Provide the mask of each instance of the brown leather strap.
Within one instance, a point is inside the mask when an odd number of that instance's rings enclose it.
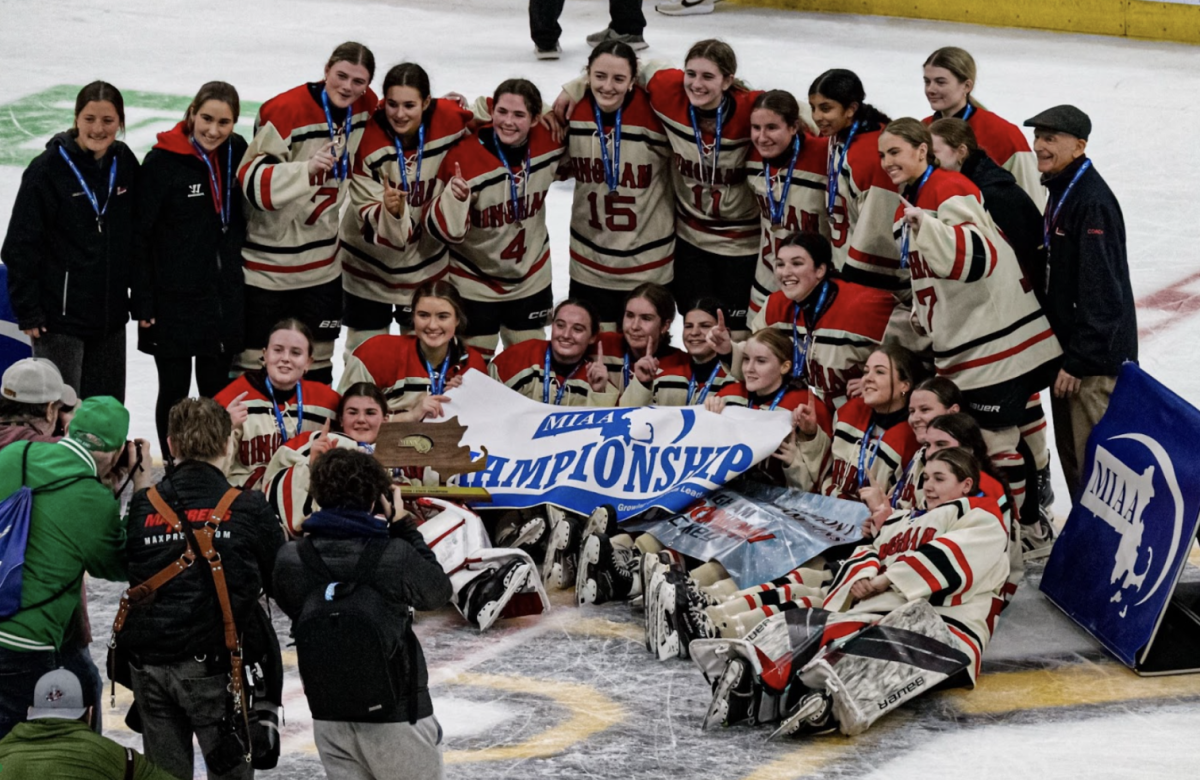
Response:
[[[113,627],[113,638],[110,642],[110,647],[115,640],[115,636],[122,630],[131,604],[142,600],[190,567],[197,557],[190,544],[186,544],[185,549],[180,557],[154,575],[138,585],[128,588],[122,595]],[[174,511],[161,496],[156,487],[151,487],[146,494],[152,505],[167,523],[173,533],[182,533],[182,523]]]

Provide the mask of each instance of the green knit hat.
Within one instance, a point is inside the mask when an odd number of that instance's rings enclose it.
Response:
[[[81,401],[69,425],[68,437],[78,441],[82,441],[80,434],[90,434],[100,440],[104,446],[102,451],[109,452],[119,450],[124,444],[128,436],[130,416],[128,411],[116,398],[109,396],[93,396]]]

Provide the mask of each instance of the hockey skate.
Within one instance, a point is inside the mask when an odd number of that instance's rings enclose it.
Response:
[[[459,591],[456,601],[461,613],[482,632],[491,626],[515,594],[525,587],[530,577],[536,575],[531,562],[515,557],[497,568],[485,570]]]
[[[563,589],[571,586],[576,581],[576,570],[579,549],[582,545],[584,520],[554,509],[550,513],[552,526],[542,569],[543,580],[550,588]]]
[[[643,598],[646,649],[652,653],[656,653],[657,588],[664,574],[671,568],[674,561],[674,554],[667,550],[656,553],[647,553],[643,554],[640,574]]]
[[[688,658],[688,648],[694,639],[713,639],[720,635],[705,609],[711,605],[701,592],[696,582],[685,575],[674,588],[675,601],[672,617],[680,643],[679,657]]]
[[[670,568],[658,581],[655,595],[654,628],[654,647],[652,651],[659,660],[688,657],[684,640],[678,628],[680,624],[676,617],[678,598],[677,591],[683,587],[688,575],[685,572]]]
[[[749,663],[741,657],[734,656],[730,658],[723,672],[714,685],[712,701],[702,722],[702,731],[716,725],[727,727],[746,721],[755,726],[756,701],[758,688],[755,684],[754,672]]]
[[[1025,561],[1033,561],[1048,557],[1057,538],[1058,532],[1042,513],[1038,512],[1036,520],[1032,523],[1020,526],[1020,537]]]
[[[601,505],[593,510],[587,519],[582,531],[583,540],[593,534],[605,534],[611,539],[620,533],[617,522],[617,514],[615,508],[610,505]]]
[[[782,737],[788,737],[803,733],[813,735],[831,733],[837,729],[837,725],[832,716],[832,701],[829,695],[821,691],[808,691],[801,699],[795,711],[788,716],[767,739],[772,740]]]
[[[541,560],[540,554],[546,543],[549,531],[547,518],[540,516],[520,517],[511,525],[497,531],[494,546],[520,549],[527,553],[535,560]]]
[[[624,600],[640,594],[641,582],[639,571],[641,562],[636,546],[613,545],[607,534],[599,533],[586,536],[577,569],[576,587],[578,604],[599,604],[615,600]]]

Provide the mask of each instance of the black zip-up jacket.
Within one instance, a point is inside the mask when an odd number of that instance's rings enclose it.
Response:
[[[1013,249],[1020,265],[1028,278],[1035,268],[1044,262],[1044,256],[1040,249],[1043,241],[1042,232],[1042,215],[1031,198],[1020,186],[1012,174],[998,165],[982,150],[976,150],[963,161],[961,172],[979,188],[983,196],[983,204]]]
[[[409,606],[424,611],[440,609],[453,596],[450,580],[416,528],[406,523],[396,522],[389,527],[390,539],[376,570],[372,584],[388,603],[394,604],[398,614]],[[350,511],[321,509],[305,522],[305,530],[314,529],[308,536],[327,567],[335,577],[350,579],[371,537],[335,538],[317,533],[325,519],[352,529],[361,514]],[[274,574],[276,586],[275,599],[282,610],[294,621],[298,618],[309,593],[328,584],[320,575],[305,566],[299,555],[296,542],[289,542],[279,553]],[[416,691],[408,690],[391,713],[374,718],[372,722],[399,722],[408,720],[411,697],[416,695],[416,716],[421,719],[434,713],[428,690],[428,670],[419,642],[413,641],[411,646],[416,657],[405,660],[415,665]],[[400,632],[401,623],[397,620],[395,642],[402,645],[406,639]]]
[[[129,288],[135,184],[139,165],[135,156],[121,141],[115,141],[101,161],[79,146],[71,133],[60,133],[48,142],[47,149],[32,162],[23,174],[0,257],[8,268],[9,295],[21,329],[45,327],[48,331],[87,339],[104,336],[122,328],[129,318]],[[102,230],[98,229],[96,214],[72,170],[60,155],[59,148],[65,149],[105,212]],[[106,206],[110,167],[114,156],[118,165],[111,203]]]
[[[205,654],[218,659],[227,657],[222,616],[209,565],[199,556],[190,568],[156,591],[146,605],[132,607],[118,641],[121,647],[129,650],[140,663],[162,665]],[[228,519],[222,522],[212,544],[221,557],[235,620],[250,659],[263,647],[262,639],[252,635],[258,626],[270,624],[256,615],[260,593],[272,594],[272,575],[277,554],[285,540],[280,522],[259,491],[245,491],[233,502]],[[133,496],[126,523],[129,577],[131,585],[141,583],[179,558],[186,548],[186,539],[174,536],[142,490]],[[201,528],[230,485],[221,471],[205,462],[186,461],[158,485],[159,492],[183,522],[190,522],[193,529]]]
[[[1126,251],[1126,237],[1122,213],[1117,200],[1093,165],[1082,175],[1065,200],[1050,231],[1050,247],[1033,282],[1038,293],[1044,295],[1043,307],[1064,351],[1063,369],[1073,377],[1116,376],[1125,360],[1137,360],[1137,324]],[[1052,214],[1085,158],[1081,157],[1055,176],[1042,179],[1049,191],[1047,214]]]
[[[159,134],[159,142],[145,157],[138,182],[135,216],[131,313],[136,320],[156,320],[151,328],[139,328],[139,350],[151,354],[176,357],[240,352],[243,340],[243,278],[241,252],[246,230],[241,190],[235,172],[248,143],[235,133],[216,151],[214,168],[223,197],[229,198],[230,223],[225,232],[215,204],[208,168],[194,150],[181,122],[172,130]]]

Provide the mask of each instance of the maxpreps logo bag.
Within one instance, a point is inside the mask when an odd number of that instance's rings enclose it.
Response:
[[[1145,660],[1187,558],[1200,516],[1200,412],[1130,362],[1122,369],[1107,412],[1091,434],[1086,451],[1084,486],[1047,564],[1041,587],[1048,597],[1128,666],[1139,667]]]
[[[696,407],[599,408],[550,406],[528,399],[476,371],[470,371],[459,388],[450,391],[449,413],[468,429],[463,442],[477,452],[486,446],[489,458],[486,470],[457,478],[460,485],[488,489],[495,508],[523,508],[549,503],[586,515],[603,502],[615,505],[621,520],[655,506],[677,511],[741,474],[775,450],[790,430],[790,413],[727,409],[720,416]]]

